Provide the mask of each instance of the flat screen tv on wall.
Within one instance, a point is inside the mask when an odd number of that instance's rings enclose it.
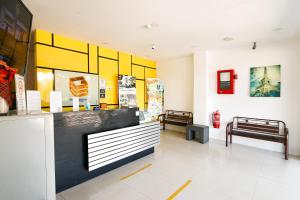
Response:
[[[32,22],[32,15],[31,13],[22,2],[21,0],[0,0],[0,59],[6,61],[8,65],[9,65],[17,69],[17,73],[24,75],[26,69],[27,55]]]

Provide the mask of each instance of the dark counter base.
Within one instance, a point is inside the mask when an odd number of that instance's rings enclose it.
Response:
[[[154,147],[151,148],[146,150],[138,153],[131,156],[115,162],[100,168],[91,172],[86,171],[86,172],[85,176],[79,177],[73,177],[71,172],[68,176],[68,174],[59,175],[61,174],[56,174],[56,177],[63,177],[70,176],[64,181],[58,183],[62,183],[60,185],[56,185],[56,192],[58,193],[77,185],[83,182],[87,181],[100,175],[115,169],[131,162],[153,153],[154,153]]]
[[[148,151],[142,152],[119,161],[90,172],[88,170],[87,166],[88,162],[87,143],[87,134],[97,133],[127,127],[139,125],[139,116],[135,116],[139,108],[128,108],[130,109],[107,110],[78,112],[54,113],[54,131],[55,153],[55,165],[56,187],[56,191],[60,192],[104,173],[127,163],[131,161],[153,152],[153,149]]]

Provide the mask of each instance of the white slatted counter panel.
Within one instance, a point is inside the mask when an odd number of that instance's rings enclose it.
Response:
[[[109,164],[130,156],[155,146],[160,143],[160,126],[159,122],[152,122],[148,123],[139,125],[120,129],[92,134],[88,135],[88,170],[91,171]]]

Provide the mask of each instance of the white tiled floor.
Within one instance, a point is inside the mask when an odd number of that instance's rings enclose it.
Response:
[[[57,200],[114,200],[118,199],[127,200],[163,200],[167,198],[189,179],[193,181],[174,199],[191,200],[196,200],[200,199],[211,200],[300,200],[300,158],[290,157],[289,161],[285,161],[282,154],[234,144],[226,149],[224,142],[215,140],[210,140],[209,144],[201,144],[195,141],[186,141],[183,133],[166,131],[161,133],[161,144],[155,149],[155,153],[131,163],[84,183],[58,194]],[[121,181],[119,179],[141,168],[150,162],[152,166],[133,176]]]

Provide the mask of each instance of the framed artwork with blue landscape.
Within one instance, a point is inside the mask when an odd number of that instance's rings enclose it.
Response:
[[[280,97],[281,93],[281,66],[279,65],[271,65],[273,66],[268,66],[256,67],[250,68],[250,96],[253,97]]]

